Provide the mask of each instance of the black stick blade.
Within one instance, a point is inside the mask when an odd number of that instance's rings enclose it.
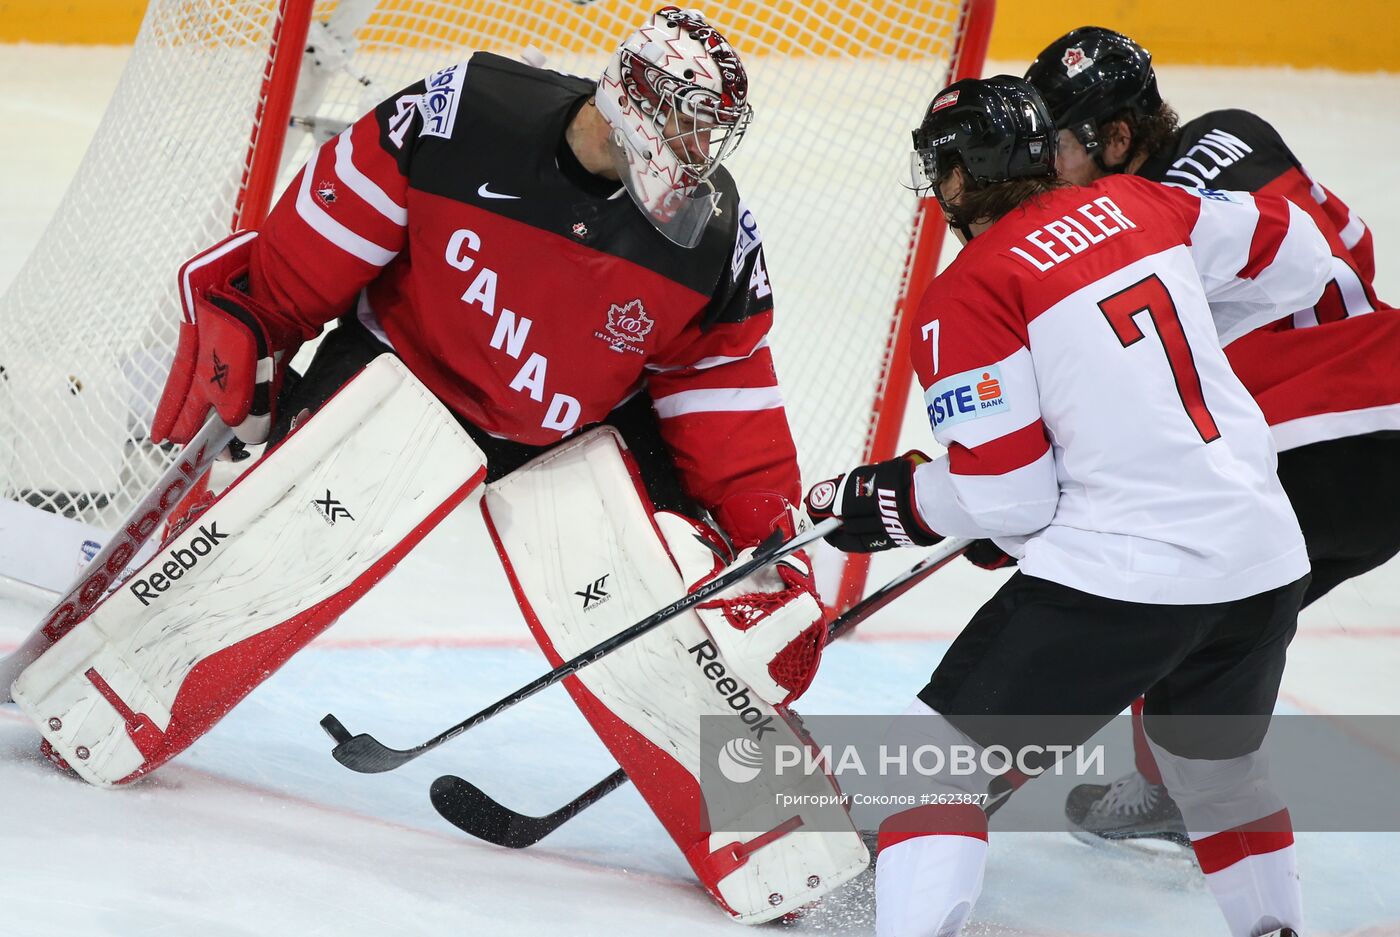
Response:
[[[335,743],[340,744],[349,740],[351,735],[338,718],[332,714],[328,714],[319,722],[322,728]]]
[[[543,818],[526,816],[505,808],[474,785],[459,777],[449,775],[440,777],[430,787],[430,797],[434,807],[443,818],[465,832],[477,838],[505,848],[519,849],[529,847],[552,832],[558,824],[551,824],[548,817]]]
[[[439,814],[463,831],[485,841],[508,848],[524,848],[532,845],[550,834],[580,812],[627,782],[626,773],[618,769],[574,799],[547,815],[538,817],[517,813],[502,805],[462,778],[454,776],[444,776],[437,779],[430,790],[431,799]]]
[[[404,751],[389,748],[368,734],[351,735],[338,718],[328,713],[320,722],[321,727],[336,744],[331,753],[336,760],[344,766],[361,773],[383,773],[394,769],[414,759],[423,752],[415,749]]]
[[[332,755],[340,764],[357,772],[370,774],[391,771],[412,760],[417,756],[416,752],[390,749],[368,734],[358,734],[339,743],[332,750]]]

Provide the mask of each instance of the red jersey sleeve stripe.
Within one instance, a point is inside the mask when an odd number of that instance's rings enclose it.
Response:
[[[323,163],[326,159],[326,147],[323,148],[301,173],[299,179],[293,183],[296,187],[295,210],[300,219],[313,231],[330,243],[351,256],[375,267],[384,267],[397,256],[398,250],[388,248],[365,237],[339,221],[323,208],[312,194],[312,173],[318,169],[324,171]]]
[[[954,475],[974,476],[1003,475],[1032,463],[1048,452],[1049,446],[1043,422],[1038,419],[1017,430],[973,448],[954,443],[949,449],[949,471]]]
[[[664,420],[695,413],[748,412],[783,408],[783,399],[778,386],[766,387],[740,387],[704,388],[683,391],[654,399],[653,406],[659,418]]]
[[[984,810],[979,806],[966,804],[936,804],[913,808],[893,815],[881,823],[878,833],[878,849],[882,850],[911,839],[931,835],[960,835],[987,841],[987,818]]]
[[[729,496],[746,491],[776,492],[793,504],[800,503],[801,493],[796,451],[784,410],[780,407],[760,410],[732,411],[702,410],[658,420],[660,432],[674,461],[685,491],[704,507],[714,510]],[[715,440],[725,440],[724,458],[716,458]]]
[[[1373,239],[1371,231],[1367,229],[1362,235],[1359,241],[1349,250],[1353,264],[1359,274],[1367,284],[1371,284],[1375,276],[1375,265]]]
[[[1288,202],[1282,198],[1268,197],[1258,197],[1255,202],[1259,215],[1251,242],[1247,262],[1237,275],[1241,279],[1255,279],[1273,263],[1288,232],[1290,224]]]
[[[658,398],[682,391],[737,387],[768,387],[777,385],[778,381],[769,349],[765,346],[746,358],[712,359],[717,363],[704,367],[694,366],[648,374],[648,385],[654,398]]]
[[[1192,845],[1203,873],[1209,874],[1223,870],[1250,856],[1270,853],[1293,845],[1294,840],[1289,814],[1286,809],[1256,821],[1193,841]]]
[[[354,143],[355,130],[353,128],[336,137],[334,173],[352,192],[382,216],[400,228],[407,224],[407,209],[380,186],[380,181],[373,178],[356,166],[356,158],[364,160],[364,155],[377,149],[377,141],[370,146],[361,148],[357,154]],[[395,188],[402,187],[402,181],[395,171],[391,179],[399,184]]]

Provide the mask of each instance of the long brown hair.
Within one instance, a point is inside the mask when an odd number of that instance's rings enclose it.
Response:
[[[1028,178],[1022,178],[980,184],[974,181],[959,160],[952,160],[945,172],[941,172],[937,184],[941,185],[951,174],[954,168],[963,168],[962,178],[964,186],[956,204],[951,211],[951,223],[955,226],[968,226],[981,223],[992,223],[1018,207],[1037,201],[1047,193],[1070,185],[1054,174]]]
[[[1179,131],[1179,118],[1177,112],[1164,101],[1152,114],[1138,116],[1129,111],[1124,111],[1116,115],[1100,127],[1100,140],[1108,140],[1109,124],[1120,121],[1127,125],[1131,138],[1130,149],[1124,161],[1125,168],[1140,154],[1149,159],[1166,146]]]

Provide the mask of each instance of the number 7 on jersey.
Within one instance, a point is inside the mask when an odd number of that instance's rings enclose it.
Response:
[[[1102,300],[1098,305],[1124,347],[1129,347],[1145,337],[1135,317],[1145,311],[1151,319],[1161,341],[1178,393],[1186,412],[1205,443],[1210,443],[1221,435],[1204,399],[1203,390],[1192,352],[1170,292],[1155,273]]]

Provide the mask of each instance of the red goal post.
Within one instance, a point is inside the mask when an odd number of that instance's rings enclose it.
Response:
[[[895,456],[910,391],[914,380],[908,323],[926,288],[936,274],[948,228],[935,198],[922,199],[917,209],[895,311],[885,346],[883,364],[862,462],[880,461]],[[966,78],[982,77],[995,11],[995,0],[965,0],[958,22],[946,84]],[[833,605],[839,612],[849,608],[863,596],[869,571],[870,555],[854,554],[847,557]]]
[[[115,94],[56,215],[0,303],[0,521],[8,505],[29,510],[23,525],[62,527],[57,560],[28,559],[71,576],[80,543],[117,524],[174,455],[145,436],[173,352],[179,314],[173,274],[184,260],[236,227],[254,227],[312,147],[403,86],[480,48],[515,56],[532,47],[558,70],[595,75],[618,42],[661,3],[650,0],[152,0]],[[994,0],[722,0],[698,5],[734,43],[749,69],[756,120],[731,169],[759,222],[778,308],[772,344],[807,480],[894,453],[911,378],[901,320],[936,269],[944,228],[902,185],[912,129],[933,93],[951,77],[981,73]],[[862,592],[867,567],[862,558],[841,569],[827,556],[823,590],[846,606]]]

